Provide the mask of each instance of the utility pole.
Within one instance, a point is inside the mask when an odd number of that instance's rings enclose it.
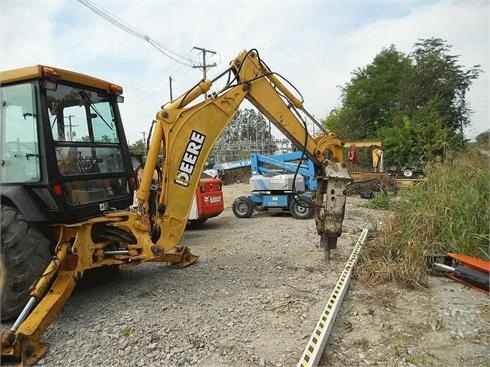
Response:
[[[169,76],[169,81],[170,95],[170,99],[171,103],[173,101],[172,86],[172,82],[173,80],[171,76]]]
[[[143,135],[143,158],[145,161],[146,157],[146,132],[143,131],[143,132],[140,133]]]
[[[68,118],[69,122],[69,140],[72,141],[73,141],[73,127],[79,126],[77,125],[73,125],[72,120],[73,117],[77,117],[74,115],[67,115],[69,116],[65,116],[65,118]]]
[[[312,124],[313,130],[313,137],[315,137],[315,122],[314,120]],[[314,115],[312,115],[315,120],[316,120]]]
[[[216,66],[216,63],[210,64],[206,64],[206,53],[216,54],[216,51],[213,51],[205,49],[206,48],[193,47],[193,49],[196,49],[202,52],[203,58],[203,60],[202,65],[193,65],[193,68],[201,68],[203,71],[203,80],[206,80],[206,74],[207,68],[214,67]],[[207,97],[207,93],[205,93],[205,98]]]

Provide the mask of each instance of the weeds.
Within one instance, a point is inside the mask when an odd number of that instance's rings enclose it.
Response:
[[[412,355],[407,355],[405,358],[405,362],[409,363],[413,365],[420,366],[432,366],[432,365],[423,355],[417,354],[410,354]]]
[[[406,339],[402,337],[395,339],[391,341],[392,346],[398,349],[401,348],[405,348],[407,345],[408,344]]]
[[[131,328],[128,326],[126,326],[121,329],[121,335],[125,337],[129,337],[131,333]]]
[[[367,207],[371,208],[376,209],[390,210],[392,206],[391,198],[390,197],[387,193],[383,192],[377,192],[373,198],[368,201],[367,206]]]
[[[490,211],[489,207],[490,177],[487,157],[474,152],[467,153],[444,164],[434,164],[427,167],[427,184],[417,185],[401,194],[401,198],[395,203],[391,204],[395,215],[380,232],[379,237],[367,246],[361,257],[358,273],[365,280],[374,283],[394,281],[408,287],[427,286],[426,256],[451,251],[484,259],[489,259]]]

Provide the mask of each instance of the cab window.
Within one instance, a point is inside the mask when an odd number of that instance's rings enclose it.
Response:
[[[52,136],[55,146],[58,170],[61,176],[66,176],[67,180],[63,183],[66,200],[69,205],[75,206],[104,201],[118,197],[125,197],[129,195],[129,187],[127,181],[122,149],[119,138],[116,119],[113,107],[115,102],[109,94],[91,89],[59,83],[54,87],[47,89],[47,97],[49,120]]]
[[[56,86],[56,90],[47,90],[49,117],[53,139],[56,145],[56,153],[59,172],[65,176],[96,173],[124,172],[122,153],[111,102],[106,94],[87,89],[60,84]]]
[[[2,86],[0,89],[0,114],[1,118],[0,151],[0,179],[1,183],[39,182],[40,177],[39,149],[37,127],[37,114],[35,94],[35,86],[29,83],[9,86]]]

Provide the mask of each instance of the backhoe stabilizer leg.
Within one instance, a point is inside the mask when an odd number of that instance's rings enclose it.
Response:
[[[70,296],[78,280],[84,272],[77,272],[77,257],[72,255],[67,255],[67,246],[62,246],[35,285],[31,293],[31,298],[12,328],[1,336],[0,352],[2,360],[15,360],[20,361],[20,366],[29,366],[34,364],[48,351],[48,345],[39,341],[43,333],[52,322]]]
[[[11,360],[20,361],[19,366],[30,366],[34,364],[45,355],[50,345],[28,338],[22,334],[16,334],[12,332],[9,332],[2,335],[2,364]],[[3,338],[13,340],[13,342],[9,342]],[[10,345],[4,347],[5,343]]]
[[[184,268],[191,265],[195,263],[199,257],[191,253],[189,247],[176,247],[171,250],[160,255],[149,261],[156,262],[167,262],[180,267],[180,268]]]

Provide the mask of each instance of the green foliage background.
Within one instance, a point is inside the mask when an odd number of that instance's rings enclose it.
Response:
[[[443,157],[448,148],[454,149],[463,147],[465,143],[463,130],[470,122],[470,111],[465,96],[472,83],[482,73],[478,65],[465,69],[459,62],[459,56],[450,55],[451,46],[444,40],[438,38],[422,39],[414,45],[414,51],[409,55],[399,52],[394,45],[382,50],[368,66],[354,70],[352,79],[342,89],[342,106],[331,112],[324,122],[325,126],[347,140],[372,139],[380,139],[385,153],[385,164],[391,165],[416,164],[429,161],[437,156]]]

